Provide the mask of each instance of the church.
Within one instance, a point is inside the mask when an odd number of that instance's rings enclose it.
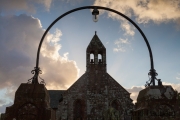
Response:
[[[56,114],[56,117],[60,120],[107,120],[105,119],[110,120],[110,119],[117,120],[123,119],[130,120],[131,118],[131,114],[130,113],[134,106],[130,97],[130,93],[125,89],[115,80],[107,73],[106,64],[106,49],[98,37],[95,32],[95,34],[89,44],[86,51],[86,71],[70,88],[65,91],[62,92],[63,100],[59,102]],[[50,95],[51,97],[51,92]]]
[[[125,89],[115,80],[107,73],[106,60],[106,49],[98,37],[95,31],[95,34],[87,47],[86,54],[86,71],[71,87],[66,90],[47,90],[43,84],[35,83],[30,84],[28,83],[21,83],[15,94],[14,104],[6,108],[6,112],[1,116],[1,120],[132,120],[132,110],[134,109],[134,105],[130,97],[130,93]]]

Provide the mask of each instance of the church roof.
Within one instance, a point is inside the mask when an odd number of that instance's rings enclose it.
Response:
[[[96,47],[105,49],[105,48],[103,44],[99,38],[96,33],[96,32],[95,30],[95,34],[89,44],[87,48],[92,47]]]
[[[63,94],[65,90],[48,90],[50,99],[50,104],[51,108],[58,108],[59,100],[62,99],[62,94]]]

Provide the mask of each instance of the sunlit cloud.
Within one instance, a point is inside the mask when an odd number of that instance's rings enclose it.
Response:
[[[165,23],[171,21],[175,22],[180,25],[180,1],[178,0],[153,0],[95,0],[93,5],[101,6],[110,8],[118,11],[122,13],[130,18],[134,17],[136,21],[140,24],[146,24],[152,21],[156,24],[162,23],[164,22]],[[120,26],[123,31],[125,36],[129,36],[133,37],[135,34],[135,28],[132,24],[122,17],[112,12],[100,10],[100,15],[106,13],[107,13],[108,17],[118,21],[120,22]],[[116,52],[125,52],[127,48],[123,45],[122,44],[118,44],[117,47],[113,48],[113,51]]]
[[[176,21],[177,23],[179,18],[180,20],[180,5],[179,7],[180,1],[178,0],[157,0],[149,0],[151,1],[145,0],[138,0],[135,8],[131,8],[133,9],[135,14],[137,17],[137,21],[140,23],[146,23],[150,21],[151,20],[155,22],[156,23],[167,22],[171,20],[172,21]],[[135,9],[136,8],[138,9]]]
[[[137,102],[137,97],[139,93],[139,92],[145,88],[144,86],[133,86],[129,89],[125,89],[130,93],[132,94],[130,96],[133,101],[133,103]]]
[[[31,71],[35,66],[36,55],[39,42],[44,32],[41,24],[39,19],[23,14],[23,15],[7,17],[8,16],[0,16],[0,22],[2,23],[0,27],[0,37],[1,35],[0,46],[1,49],[0,54],[1,58],[0,59],[0,91],[5,90],[5,98],[13,100],[14,98],[15,92],[21,83],[27,83],[30,78],[34,76],[31,73]],[[62,34],[61,30],[56,29],[54,34],[48,33],[42,45],[42,49],[40,53],[40,67],[43,73],[43,74],[39,75],[45,80],[47,89],[67,89],[67,87],[74,83],[77,78],[79,73],[79,69],[75,61],[68,59],[68,51],[62,55],[59,54],[59,50],[62,48],[60,42]],[[0,98],[0,104],[3,104],[4,100],[3,98]]]
[[[175,22],[180,25],[180,1],[178,0],[95,0],[94,5],[106,7],[116,10],[131,18],[131,17],[135,17],[135,19],[138,23],[142,23],[143,24],[148,23],[151,21],[158,24],[159,23],[172,21]],[[129,22],[118,15],[114,13],[106,11],[102,11],[101,14],[107,13],[110,18],[114,19],[119,21],[121,25],[120,25],[123,30],[124,30],[126,35],[128,35],[133,36],[135,33],[134,28]]]
[[[61,49],[61,45],[57,43],[60,41],[60,37],[62,36],[62,32],[58,29],[57,28],[54,34],[49,34],[47,38],[47,41],[44,41],[43,45],[42,46],[41,52],[43,56],[44,57],[53,58],[53,60],[57,60],[59,56],[58,50],[59,51]]]
[[[132,94],[130,96],[133,101],[133,103],[137,102],[137,98],[140,91],[146,88],[143,86],[133,86],[129,89],[125,89],[130,93]],[[174,88],[173,89],[178,91],[179,93],[180,91],[180,84],[169,83],[167,82],[162,82],[163,85],[170,85]]]
[[[169,83],[167,82],[162,82],[163,85],[171,85],[173,88],[174,89],[178,91],[179,93],[180,91],[180,84]]]
[[[92,5],[102,6],[106,7],[111,8],[120,12],[130,17],[131,15],[130,6],[129,8],[126,4],[126,1],[109,0],[95,0],[94,4]],[[104,11],[100,11],[100,15],[106,13],[107,13],[109,18],[111,18],[115,20],[118,20],[120,22],[120,26],[125,33],[123,34],[125,35],[134,36],[135,32],[134,30],[136,29],[127,21],[127,20],[120,16],[112,12]],[[118,51],[118,49],[113,49],[116,50]],[[122,4],[124,5],[119,5]]]
[[[155,22],[155,23],[164,22],[170,21],[170,20],[179,22],[180,17],[180,1],[178,0],[95,0],[94,5],[100,5],[102,6],[111,8],[116,10],[130,17],[133,17],[131,16],[135,15],[136,19],[139,23],[147,23],[151,20]],[[118,19],[119,16],[115,14],[109,16],[115,19],[116,18]],[[107,14],[111,14],[113,13],[109,13]]]

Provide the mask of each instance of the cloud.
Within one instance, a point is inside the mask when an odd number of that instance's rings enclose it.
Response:
[[[180,19],[180,1],[178,0],[157,0],[151,0],[149,1],[146,0],[142,1],[138,1],[137,4],[136,8],[138,8],[137,11],[134,7],[134,12],[137,17],[137,21],[140,23],[146,23],[150,21],[151,20],[157,23],[166,22],[171,20],[174,21],[178,22],[178,19]]]
[[[126,46],[130,44],[130,41],[127,39],[123,39],[121,38],[117,40],[113,43],[117,46],[114,48],[113,49],[114,52],[120,52],[118,51],[122,52],[125,52],[126,50]]]
[[[151,20],[155,22],[166,22],[170,20],[178,22],[180,18],[180,1],[178,0],[139,0],[100,0],[95,0],[94,5],[100,5],[102,6],[111,8],[116,10],[130,17],[133,17],[131,16],[135,15],[136,19],[139,23],[146,23],[150,21]],[[110,15],[112,13],[107,13],[113,18],[118,18],[118,16],[114,14],[115,15]]]
[[[125,35],[135,36],[134,35],[135,33],[134,29],[135,28],[131,26],[133,25],[130,25],[127,21],[123,21],[122,25],[121,23],[121,28],[125,31]]]
[[[31,12],[29,13],[34,13],[36,10],[36,5],[39,4],[43,5],[46,9],[48,11],[49,11],[51,4],[52,0],[33,0],[35,1],[27,0],[1,0],[0,3],[0,12],[6,12],[19,11],[23,10],[24,11]]]
[[[178,80],[180,80],[180,76],[179,78],[180,74],[180,73],[176,73],[178,74],[178,77],[175,78]]]
[[[137,99],[137,97],[140,91],[146,87],[143,86],[133,86],[129,89],[125,89],[130,93],[132,94],[130,96],[133,101],[133,103],[135,103]]]
[[[125,89],[130,93],[132,94],[130,96],[133,101],[133,103],[137,102],[136,99],[137,101],[137,97],[140,91],[146,88],[143,86],[133,86],[129,89]],[[164,82],[161,84],[166,85],[170,85],[174,88],[173,89],[178,91],[179,93],[180,91],[180,84],[168,83],[169,82]]]
[[[35,66],[36,55],[39,42],[44,32],[42,28],[40,20],[36,18],[23,14],[18,16],[0,16],[0,24],[1,22],[0,31],[0,37],[1,35],[0,44],[0,49],[1,47],[0,54],[0,90],[7,89],[5,95],[8,99],[14,99],[14,93],[17,89],[21,83],[25,83],[34,75],[30,73]],[[62,33],[60,30],[56,29],[55,34],[48,33],[42,45],[42,49],[40,53],[40,67],[43,72],[40,76],[45,80],[47,89],[65,89],[73,83],[77,79],[79,72],[78,68],[75,61],[68,59],[68,53],[64,53],[64,55],[59,55],[58,51],[61,49],[61,45],[59,44]]]
[[[168,83],[169,82],[164,82],[161,84],[166,85],[171,85],[173,88],[174,89],[178,91],[179,93],[180,91],[180,84]]]
[[[126,1],[109,0],[95,0],[94,4],[93,5],[106,7],[111,8],[120,12],[130,17],[131,15],[131,10],[128,6],[124,5],[125,6],[119,4],[126,4]],[[135,30],[134,26],[131,25],[127,20],[120,16],[112,12],[106,11],[104,11],[100,10],[100,14],[107,13],[108,13],[108,17],[114,19],[114,20],[118,20],[120,23],[120,27],[125,31],[125,35],[127,35],[134,36],[135,32],[134,30]]]
[[[160,23],[164,22],[173,21],[177,23],[178,25],[180,22],[180,1],[178,0],[95,0],[94,5],[107,7],[118,11],[124,14],[129,17],[135,17],[136,21],[139,23],[147,23],[151,21],[152,21],[155,23]],[[128,35],[133,36],[135,32],[134,33],[134,28],[129,22],[118,15],[114,13],[106,11],[101,12],[101,14],[106,13],[108,13],[108,17],[115,19],[121,22],[121,27],[124,31],[125,29],[125,34]]]

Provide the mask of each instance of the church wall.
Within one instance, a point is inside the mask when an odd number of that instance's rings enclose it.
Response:
[[[84,113],[85,113],[86,113],[86,103],[85,105],[86,99],[86,75],[84,75],[76,81],[63,95],[63,100],[58,106],[57,117],[58,119],[56,120],[59,120],[60,116],[62,119],[66,119],[73,120],[74,106],[75,101],[77,100],[81,100],[85,103],[83,104],[82,102],[84,109],[83,107]],[[84,114],[84,118],[87,116]]]
[[[64,119],[68,118],[70,120],[74,120],[75,114],[74,116],[74,111],[76,111],[76,109],[74,109],[74,104],[76,100],[81,100],[84,102],[82,106],[83,112],[84,110],[84,115],[82,116],[84,120],[89,119],[93,120],[94,119],[99,119],[99,120],[103,118],[103,114],[106,113],[109,108],[114,106],[112,106],[113,101],[115,101],[115,105],[118,108],[116,108],[119,112],[119,117],[124,118],[125,116],[123,115],[128,115],[129,110],[134,108],[133,107],[132,101],[130,98],[130,94],[112,78],[109,74],[105,73],[97,73],[94,72],[90,73],[86,73],[71,87],[67,90],[63,96],[64,96],[64,100],[59,105],[58,112],[59,110],[59,115],[58,119],[61,115],[62,118],[64,115]],[[95,73],[96,74],[98,75],[96,77]]]

